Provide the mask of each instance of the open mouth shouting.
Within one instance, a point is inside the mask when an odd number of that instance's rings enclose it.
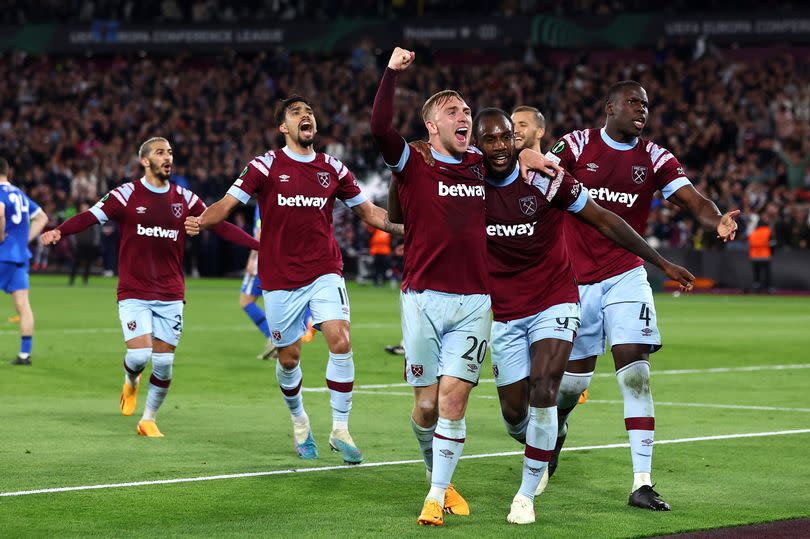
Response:
[[[639,130],[643,129],[646,123],[646,118],[643,116],[639,116],[634,119],[633,122],[634,127]]]
[[[455,138],[458,143],[462,144],[466,143],[469,130],[469,127],[459,127],[455,132]]]
[[[299,131],[303,134],[307,134],[312,135],[314,132],[314,123],[308,119],[303,119],[299,124]]]

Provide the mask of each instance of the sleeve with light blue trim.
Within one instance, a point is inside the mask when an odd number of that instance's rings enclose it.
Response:
[[[240,201],[241,203],[246,204],[250,199],[250,195],[249,195],[236,186],[232,185],[228,190],[227,193]]]
[[[393,165],[386,163],[386,165],[391,171],[396,172],[401,172],[405,167],[410,155],[410,145],[406,142],[399,160],[395,165]]]
[[[589,198],[588,192],[583,185],[577,198],[566,210],[572,213],[577,213],[581,211],[585,206]]]
[[[100,225],[105,224],[109,219],[105,212],[96,206],[92,206],[88,211],[93,214],[98,220]]]
[[[354,197],[343,201],[346,206],[350,208],[354,207],[368,200],[368,198],[362,192]]]
[[[664,198],[667,199],[679,189],[687,185],[691,185],[690,180],[684,176],[681,176],[668,183],[661,191]]]

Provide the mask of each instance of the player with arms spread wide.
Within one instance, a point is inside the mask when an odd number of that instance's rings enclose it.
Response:
[[[164,137],[154,137],[144,142],[139,149],[140,161],[146,171],[142,178],[126,183],[111,191],[89,210],[72,217],[57,228],[41,235],[41,242],[46,245],[57,243],[62,237],[80,232],[91,226],[113,220],[120,224],[118,301],[120,320],[127,348],[124,362],[125,378],[120,401],[121,412],[128,417],[134,412],[141,375],[151,356],[152,370],[144,413],[137,426],[137,434],[149,437],[163,437],[155,422],[156,415],[168,392],[171,383],[175,351],[183,328],[184,286],[183,261],[186,234],[182,224],[188,215],[200,215],[206,206],[193,192],[169,182],[173,161],[172,147]],[[250,249],[258,249],[258,242],[236,226],[224,223],[214,231],[224,239]]]
[[[316,459],[318,454],[302,399],[301,340],[306,331],[305,320],[306,308],[310,308],[315,326],[324,334],[329,350],[326,377],[333,414],[333,428],[329,439],[332,449],[338,451],[345,462],[355,464],[362,462],[362,455],[349,433],[348,424],[354,378],[354,367],[350,335],[350,307],[342,273],[343,262],[334,234],[332,216],[335,200],[340,199],[367,224],[394,233],[402,234],[402,225],[390,224],[386,211],[372,204],[362,193],[353,175],[343,163],[329,155],[315,152],[313,145],[317,124],[311,105],[304,97],[292,96],[280,102],[275,118],[287,145],[280,150],[268,152],[252,160],[224,197],[209,208],[199,218],[186,220],[186,230],[192,234],[223,221],[239,203],[247,203],[253,194],[257,194],[263,229],[258,257],[259,272],[271,337],[278,350],[276,372],[280,388],[292,418],[296,451],[302,459]]]
[[[490,108],[480,111],[473,123],[473,134],[477,147],[482,151],[486,173],[486,223],[489,281],[494,321],[492,329],[492,362],[502,412],[509,434],[525,445],[522,481],[507,518],[511,523],[524,524],[535,522],[533,499],[557,442],[557,393],[580,321],[579,296],[572,266],[564,243],[559,241],[563,231],[563,218],[567,212],[610,240],[653,263],[686,288],[690,288],[694,277],[683,268],[670,263],[656,252],[620,217],[594,203],[580,183],[571,175],[562,171],[552,177],[529,172],[528,183],[521,181],[512,122],[502,109]]]
[[[653,490],[650,476],[655,425],[652,395],[650,389],[650,354],[662,348],[652,293],[641,259],[613,243],[579,220],[567,216],[565,220],[565,239],[578,281],[581,301],[581,325],[558,395],[559,434],[555,454],[549,466],[549,475],[553,475],[568,428],[568,417],[591,380],[597,356],[605,352],[605,337],[610,341],[617,379],[624,401],[625,426],[629,436],[634,474],[629,505],[655,510],[669,510],[670,506]],[[647,221],[654,193],[660,189],[664,198],[693,214],[700,223],[726,241],[734,238],[737,227],[734,219],[739,211],[722,214],[713,203],[695,190],[677,159],[666,149],[640,137],[648,117],[648,99],[645,89],[634,80],[615,83],[609,90],[605,108],[607,119],[605,127],[572,132],[562,137],[550,151],[560,159],[560,165],[580,181],[599,204],[620,216],[641,234]]]
[[[392,125],[394,113],[394,94],[399,73],[411,65],[415,56],[413,52],[395,48],[375,98],[371,121],[371,132],[392,172],[405,225],[405,260],[401,298],[401,315],[406,355],[406,379],[414,389],[414,405],[411,422],[431,478],[431,487],[417,522],[422,525],[443,525],[443,512],[469,515],[469,506],[450,483],[466,438],[465,412],[470,391],[477,384],[488,344],[490,328],[490,299],[487,291],[484,186],[481,153],[469,145],[472,121],[470,109],[458,92],[447,90],[436,93],[425,102],[421,113],[429,135],[430,155],[436,162],[433,168],[414,152]]]

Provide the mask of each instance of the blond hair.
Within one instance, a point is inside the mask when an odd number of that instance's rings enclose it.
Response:
[[[422,117],[425,122],[430,118],[436,108],[443,105],[454,98],[464,101],[464,99],[461,93],[457,91],[448,89],[438,92],[427,99],[422,108]]]
[[[148,156],[151,151],[153,145],[158,142],[165,142],[169,145],[169,141],[165,138],[161,137],[152,137],[147,140],[140,146],[138,154],[140,159]]]

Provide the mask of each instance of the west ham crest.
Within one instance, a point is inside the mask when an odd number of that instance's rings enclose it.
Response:
[[[531,195],[519,199],[519,205],[521,210],[525,215],[530,216],[536,212],[537,208],[537,200],[535,196]]]
[[[330,174],[327,172],[318,172],[317,174],[317,178],[320,184],[323,188],[328,188],[328,187],[330,183]]]
[[[632,167],[632,178],[634,183],[639,184],[643,183],[646,179],[647,175],[647,168],[648,167],[644,166],[637,165]]]
[[[472,169],[473,172],[477,179],[483,181],[484,177],[483,167],[480,165],[475,165]]]
[[[280,341],[282,337],[282,335],[280,331],[278,330],[273,330],[272,333],[272,338],[277,341]]]
[[[412,364],[411,367],[411,372],[413,376],[418,378],[419,377],[423,376],[424,372],[423,365],[419,364]]]
[[[171,206],[172,213],[175,218],[181,218],[183,213],[183,204],[181,203],[173,203]]]
[[[127,322],[127,328],[131,331],[135,331],[135,330],[137,327],[137,322],[134,320]]]

